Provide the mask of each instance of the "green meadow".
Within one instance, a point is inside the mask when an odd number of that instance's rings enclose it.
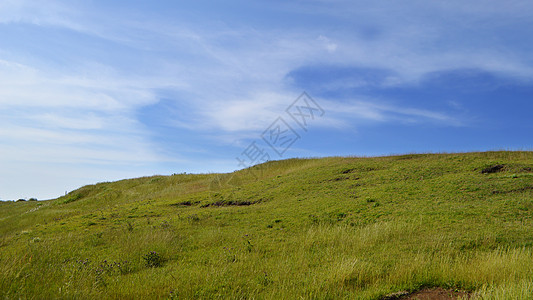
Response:
[[[382,157],[338,157],[274,161],[230,174],[178,174],[170,176],[154,176],[88,185],[59,198],[46,201],[0,202],[0,297],[4,299],[146,299],[378,299],[402,291],[412,292],[428,287],[467,291],[475,299],[530,299],[533,294],[533,152],[502,152],[452,154],[418,154]]]

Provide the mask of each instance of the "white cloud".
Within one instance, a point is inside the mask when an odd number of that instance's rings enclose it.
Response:
[[[333,42],[328,38],[325,36],[321,35],[316,39],[321,42],[322,42],[327,51],[331,53],[335,52],[338,46],[337,44]]]
[[[379,123],[390,122],[421,123],[437,123],[452,126],[464,126],[463,121],[447,114],[447,113],[409,107],[400,107],[396,105],[388,104],[379,99],[352,99],[349,101],[344,101],[343,105],[336,101],[320,100],[328,115],[334,115],[333,119],[350,119],[356,123]]]
[[[210,127],[214,127],[231,132],[246,130],[244,131],[257,131],[266,128],[279,114],[284,112],[285,108],[293,101],[291,95],[275,93],[263,93],[249,96],[244,99],[234,100],[225,100],[214,102],[204,110],[204,117],[210,123],[204,124]]]

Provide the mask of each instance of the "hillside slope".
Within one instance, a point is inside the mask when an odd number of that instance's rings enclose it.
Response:
[[[229,298],[344,298],[377,299],[399,291],[415,291],[427,286],[469,290],[483,299],[527,299],[533,292],[533,152],[483,152],[458,154],[424,154],[371,158],[341,157],[276,161],[229,174],[154,176],[85,186],[53,201],[0,203],[0,297],[5,298]]]

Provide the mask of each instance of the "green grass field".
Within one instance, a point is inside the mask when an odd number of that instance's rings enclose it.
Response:
[[[85,186],[53,201],[0,202],[0,296],[6,299],[78,298],[83,299],[111,298],[122,299],[158,298],[163,299],[204,298],[309,299],[380,299],[386,295],[401,291],[415,291],[425,287],[468,290],[473,297],[483,299],[530,299],[533,294],[533,152],[483,152],[459,154],[423,154],[370,158],[340,157],[275,161],[230,174],[154,176]],[[481,173],[485,169],[497,165],[504,167],[491,173]]]

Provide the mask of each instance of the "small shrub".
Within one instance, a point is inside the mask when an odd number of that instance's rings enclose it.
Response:
[[[228,247],[223,247],[223,249],[226,255],[226,261],[229,263],[233,263],[237,261],[236,255],[234,251],[236,249]]]
[[[145,255],[143,255],[143,258],[147,267],[152,267],[152,268],[156,267],[160,267],[162,266],[164,261],[162,256],[158,253],[156,251],[152,251]]]
[[[196,223],[200,221],[200,217],[196,214],[191,215],[187,216],[187,219],[190,221],[188,222],[195,223]]]
[[[110,262],[104,260],[98,265],[93,268],[95,275],[95,282],[97,285],[106,287],[108,284],[108,278],[118,275],[123,275],[131,273],[133,269],[128,261]],[[90,263],[91,262],[87,259],[83,260],[77,260],[79,270],[89,267]]]
[[[84,196],[80,193],[76,193],[71,195],[63,201],[63,204],[67,204],[73,202],[82,198]]]
[[[150,185],[152,183],[156,183],[162,180],[162,178],[160,177],[155,177],[157,178],[153,178],[149,181]]]
[[[251,241],[247,239],[245,245],[246,249],[248,252],[252,252],[253,248],[253,244],[250,242]]]
[[[170,227],[170,223],[166,220],[164,221],[160,224],[160,226],[161,228],[166,229]]]
[[[262,274],[257,276],[256,278],[259,284],[264,285],[262,286],[267,286],[273,283],[273,282],[269,277],[267,273],[268,272],[263,272]]]
[[[179,299],[179,297],[178,293],[174,290],[170,291],[168,298],[171,299]]]
[[[134,230],[134,226],[132,222],[128,221],[127,222],[127,229],[130,233],[131,232]]]

